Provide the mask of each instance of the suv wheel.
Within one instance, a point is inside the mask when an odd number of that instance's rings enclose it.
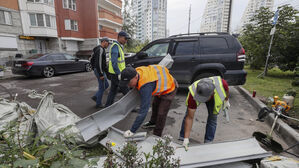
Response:
[[[202,73],[195,77],[193,81],[194,82],[203,78],[212,77],[210,76],[215,76],[215,74],[214,73],[204,72],[206,73]]]

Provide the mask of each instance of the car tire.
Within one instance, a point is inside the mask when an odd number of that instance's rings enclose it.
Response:
[[[202,73],[196,76],[193,81],[194,82],[203,78],[211,77],[212,76],[217,76],[213,73],[205,72],[206,73]]]
[[[55,71],[53,67],[49,66],[48,66],[44,67],[44,68],[42,73],[44,77],[49,78],[53,77],[55,75]]]
[[[85,66],[85,71],[88,72],[92,71],[92,67],[90,63],[87,63]]]

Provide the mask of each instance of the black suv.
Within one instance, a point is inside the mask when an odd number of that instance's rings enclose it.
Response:
[[[185,87],[197,80],[206,77],[218,75],[222,76],[227,81],[229,85],[241,85],[245,84],[247,72],[243,70],[245,59],[245,51],[236,37],[227,33],[219,32],[210,32],[208,33],[198,33],[174,35],[167,38],[155,40],[147,45],[135,55],[126,59],[126,63],[132,65],[133,67],[144,66],[152,64],[157,64],[165,56],[169,53],[173,57],[174,62],[170,71],[174,77],[180,84],[180,86]]]

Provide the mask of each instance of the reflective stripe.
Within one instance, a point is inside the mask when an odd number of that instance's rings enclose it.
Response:
[[[162,71],[164,79],[164,83],[163,90],[166,91],[167,90],[167,86],[168,80],[167,82],[166,72],[164,67],[162,67]]]
[[[125,60],[121,60],[116,62],[121,63],[125,62]]]
[[[218,77],[213,77],[215,84],[215,86],[221,100],[222,101],[226,100],[225,99],[224,93],[222,91],[220,87],[220,81]]]
[[[160,92],[162,83],[161,81],[161,77],[158,69],[156,66],[153,66],[156,71],[158,78],[157,86],[155,87],[158,87],[156,93],[153,95],[156,95]]]

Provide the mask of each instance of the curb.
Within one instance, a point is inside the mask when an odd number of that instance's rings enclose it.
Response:
[[[294,145],[299,142],[299,133],[297,132],[292,128],[280,119],[278,119],[274,130],[278,133],[280,134],[280,135],[283,139],[289,146],[290,148],[293,144]],[[253,106],[258,110],[259,110],[264,107],[266,107],[266,105],[261,102],[258,98],[253,98],[249,92],[247,90],[240,86],[236,86],[237,90],[250,102],[252,106]],[[274,120],[274,114],[271,113],[266,119],[265,121],[271,126]],[[294,152],[298,154],[299,154],[299,145],[296,145],[293,149]]]

